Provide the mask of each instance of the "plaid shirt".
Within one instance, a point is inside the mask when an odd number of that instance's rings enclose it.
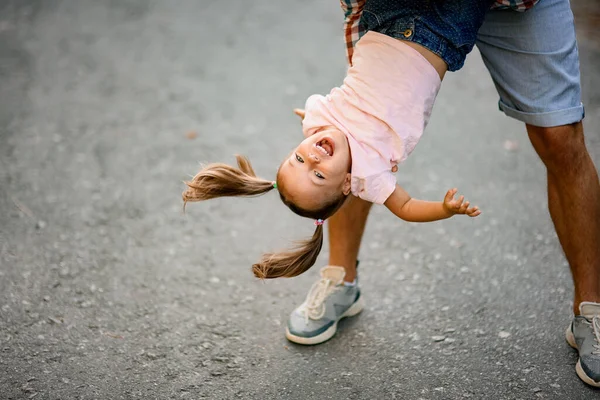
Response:
[[[340,0],[340,4],[345,16],[344,23],[344,35],[346,46],[346,52],[348,64],[352,65],[351,61],[354,50],[355,44],[365,32],[360,28],[359,23],[360,19],[366,0]],[[496,0],[491,9],[511,9],[522,12],[527,10],[534,6],[540,0]]]

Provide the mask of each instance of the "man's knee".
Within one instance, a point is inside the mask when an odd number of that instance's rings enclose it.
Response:
[[[576,172],[581,166],[587,152],[584,139],[582,124],[583,123],[579,122],[574,124],[552,127],[538,127],[527,124],[527,130],[531,141],[536,151],[550,172],[557,173],[563,173]]]

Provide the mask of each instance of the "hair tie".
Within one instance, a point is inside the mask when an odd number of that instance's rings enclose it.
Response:
[[[276,181],[273,181],[272,184],[273,188],[277,189],[277,185]]]
[[[319,219],[315,220],[314,224],[318,226],[321,225],[323,225],[324,221],[323,219]]]

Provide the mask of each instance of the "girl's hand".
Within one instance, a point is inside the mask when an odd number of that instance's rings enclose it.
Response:
[[[478,207],[469,207],[470,203],[467,201],[463,203],[464,197],[462,194],[458,199],[453,199],[459,189],[454,188],[448,191],[444,199],[443,205],[446,211],[452,215],[457,214],[465,214],[471,217],[475,217],[481,214],[481,212]]]
[[[306,110],[297,108],[293,110],[296,115],[297,115],[303,120],[305,116],[305,111]]]

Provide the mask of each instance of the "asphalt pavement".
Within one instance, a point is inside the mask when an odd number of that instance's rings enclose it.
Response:
[[[384,207],[373,208],[361,253],[360,284],[367,306],[361,315],[341,323],[339,332],[330,342],[310,348],[291,344],[283,337],[287,315],[301,303],[327,257],[326,247],[318,264],[301,277],[263,282],[253,278],[250,268],[262,252],[288,245],[290,241],[310,235],[313,224],[290,213],[274,193],[256,199],[223,199],[191,205],[182,213],[181,184],[205,162],[234,162],[233,154],[247,154],[259,175],[272,180],[280,160],[302,139],[299,122],[291,111],[313,93],[325,93],[341,82],[346,68],[341,33],[342,15],[337,2],[213,1],[103,0],[1,0],[0,5],[0,399],[540,399],[598,399],[600,393],[584,385],[575,374],[576,353],[564,342],[564,331],[571,319],[572,281],[547,212],[545,170],[528,141],[523,125],[497,111],[497,94],[477,51],[471,53],[463,70],[447,74],[423,141],[398,173],[398,180],[413,197],[438,200],[454,185],[484,212],[476,219],[461,217],[430,224],[409,224],[392,217]],[[575,5],[581,60],[587,142],[596,164],[600,166],[600,9],[593,0],[578,0]]]

